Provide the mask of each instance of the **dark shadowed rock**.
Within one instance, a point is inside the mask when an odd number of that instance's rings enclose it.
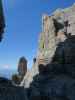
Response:
[[[33,81],[30,86],[30,91],[29,98],[32,100],[34,100],[35,96],[36,98],[38,97],[42,99],[40,100],[43,100],[44,97],[46,97],[45,100],[47,99],[50,100],[75,100],[75,36],[71,36],[63,42],[59,44],[55,52],[55,55],[54,55],[52,63],[46,65],[46,66],[41,64],[37,67],[40,67],[38,68],[39,70],[39,74],[34,77],[33,80]]]
[[[0,43],[3,37],[4,29],[5,27],[5,23],[3,11],[2,0],[0,0]]]
[[[37,75],[32,79],[34,80],[30,86],[30,92],[29,96],[30,98],[28,99],[33,100],[34,100],[35,96],[37,98],[38,97],[42,99],[40,100],[43,100],[42,96],[43,97],[47,97],[48,99],[49,100],[74,100],[75,98],[75,84],[74,86],[75,82],[75,79],[74,79],[70,76],[66,74],[62,73],[61,75],[59,71],[59,74],[56,74],[56,72],[50,73],[48,71],[48,73],[44,71],[44,73],[39,73],[41,74]]]
[[[13,86],[11,81],[7,79],[3,78],[0,78],[0,100],[27,100],[27,97],[26,92],[24,88],[20,87]]]
[[[75,36],[69,36],[71,37],[67,37],[69,38],[67,39],[63,42],[59,43],[57,48],[55,52],[55,54],[53,58],[53,62],[57,62],[61,64],[75,64],[75,58],[74,60],[75,56]]]

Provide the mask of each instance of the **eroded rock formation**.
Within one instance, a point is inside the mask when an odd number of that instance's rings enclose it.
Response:
[[[58,9],[53,13],[51,13],[53,14],[49,16],[47,15],[43,15],[42,20],[42,32],[40,33],[39,42],[38,50],[36,59],[37,59],[36,63],[37,63],[35,67],[36,67],[40,64],[44,64],[45,65],[51,62],[53,58],[55,52],[58,44],[61,42],[64,42],[66,38],[67,39],[69,36],[74,35],[75,35],[75,4],[71,6],[71,7],[63,9]],[[37,74],[37,71],[34,70],[38,68],[31,68],[35,71],[33,72]]]
[[[31,87],[30,85],[31,91],[30,98],[33,98],[31,97],[37,94],[40,95],[39,92],[39,91],[43,91],[41,93],[44,95],[47,91],[47,96],[49,92],[49,96],[51,95],[52,97],[52,92],[53,90],[53,95],[55,95],[61,93],[60,96],[64,95],[63,98],[63,99],[59,99],[62,97],[56,99],[56,98],[50,100],[66,100],[68,99],[64,99],[65,97],[65,95],[69,95],[66,97],[71,100],[74,100],[75,98],[73,99],[73,93],[72,95],[70,91],[73,91],[74,94],[74,79],[72,79],[75,75],[75,59],[74,61],[75,55],[75,38],[74,34],[75,36],[75,5],[74,5],[71,7],[63,9],[59,9],[54,12],[51,16],[45,15],[43,16],[42,21],[42,32],[40,34],[38,50],[36,59],[36,63],[33,63],[33,66],[31,70],[31,74],[30,74],[32,77],[31,82],[33,79],[33,82],[27,83],[29,84],[31,83]],[[50,64],[46,74],[44,73],[41,77],[38,68],[39,64],[42,64],[47,67],[47,66],[45,65]],[[23,80],[22,86],[26,87],[26,82]],[[65,92],[64,90],[65,88],[66,86],[66,93],[67,94],[62,94]],[[39,75],[36,77],[37,73]],[[57,93],[55,94],[54,93],[55,91]],[[30,79],[28,76],[27,79],[29,78]],[[53,83],[55,85],[52,85]],[[64,92],[63,93],[61,92],[64,91]],[[54,65],[51,64],[53,63]],[[49,89],[47,88],[50,87]],[[56,89],[54,88],[57,87]],[[51,77],[51,81],[50,79]],[[59,87],[58,85],[59,83]],[[71,87],[72,85],[72,89]],[[51,96],[50,98],[52,98]],[[44,68],[43,69],[44,71]],[[51,87],[52,86],[52,89]],[[71,98],[72,96],[72,99]]]
[[[12,75],[12,79],[13,83],[18,84],[19,85],[28,71],[27,70],[27,61],[25,57],[21,57],[19,60],[18,67],[18,74],[16,74]]]
[[[21,57],[19,60],[18,68],[18,72],[19,76],[25,77],[23,76],[26,74],[27,70],[27,61],[25,57]]]

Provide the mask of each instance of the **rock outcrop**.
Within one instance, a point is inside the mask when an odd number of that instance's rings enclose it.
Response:
[[[2,0],[0,0],[0,42],[2,40],[4,31],[5,25],[5,23],[3,11]]]
[[[44,100],[42,99],[49,100],[75,100],[75,36],[71,36],[62,43],[59,43],[53,58],[53,61],[50,63],[46,65],[39,65],[39,74],[37,74],[37,75],[33,77],[33,81],[30,85],[30,89],[29,98],[31,100],[33,100],[38,98],[38,100]],[[68,53],[67,51],[68,48]]]
[[[23,86],[25,88],[29,88],[30,84],[33,80],[32,74],[30,70],[28,70],[21,83],[20,82],[20,87]]]
[[[53,58],[53,62],[59,62],[61,64],[75,64],[75,58],[74,60],[75,56],[75,35],[71,35],[73,36],[67,37],[69,38],[64,41],[66,42],[63,42],[59,43],[58,47],[55,52],[55,54]]]
[[[24,77],[25,73],[26,75],[27,69],[27,61],[25,57],[21,57],[19,60],[18,69],[18,75],[22,77]]]
[[[63,9],[57,9],[54,13],[53,11],[52,15],[48,16],[49,15],[43,15],[42,20],[42,32],[40,33],[39,42],[38,50],[36,59],[37,59],[35,69],[34,67],[32,67],[33,71],[33,73],[37,74],[38,69],[37,67],[38,67],[39,64],[43,64],[45,65],[51,62],[53,58],[55,52],[58,44],[61,42],[64,42],[66,38],[67,39],[70,35],[75,35],[75,4],[71,6],[71,7]],[[37,69],[37,71],[35,70],[36,69]]]
[[[42,20],[42,33],[40,34],[39,45],[37,54],[36,61],[37,62],[33,63],[33,66],[31,70],[31,81],[28,81],[30,85],[30,86],[28,89],[28,94],[29,100],[35,100],[33,99],[42,100],[44,99],[49,100],[75,100],[75,64],[75,27],[75,5],[72,5],[74,6],[65,9],[61,9],[57,10],[50,16],[44,15]],[[26,87],[26,83],[24,80],[26,80],[25,78],[23,81],[22,86]],[[40,71],[38,67],[40,64],[44,64],[43,65],[40,69]],[[30,79],[28,75],[27,80],[29,79]]]
[[[33,60],[33,66],[31,70],[27,70],[27,71],[26,75],[25,75],[23,80],[20,85],[20,86],[24,86],[25,88],[29,88],[30,84],[33,80],[33,76],[35,76],[37,71],[38,74],[38,67],[34,67],[37,66],[37,62],[35,61],[37,61],[35,57]],[[35,68],[35,73],[34,71]]]
[[[21,57],[19,61],[18,68],[18,74],[12,75],[12,80],[14,84],[18,84],[19,85],[23,79],[27,72],[27,60],[23,57]]]

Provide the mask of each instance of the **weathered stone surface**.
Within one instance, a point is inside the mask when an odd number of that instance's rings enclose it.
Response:
[[[31,81],[32,83],[33,78],[31,73],[32,72],[28,70],[21,83],[20,82],[20,86],[23,86],[25,88],[29,88]]]
[[[38,60],[34,59],[33,60],[33,66],[31,70],[27,70],[27,72],[25,76],[24,77],[24,78],[21,83],[20,86],[24,86],[25,88],[29,88],[30,84],[33,80],[33,76],[35,76],[37,72],[38,75],[38,67],[34,67],[37,66],[38,66],[36,61]]]
[[[58,37],[56,36],[58,36],[63,39],[64,38],[62,34],[61,33],[62,32],[66,31],[66,35],[67,34],[71,33],[71,35],[75,35],[75,30],[74,32],[75,27],[74,29],[75,25],[74,27],[75,19],[75,12],[74,14],[75,10],[75,5],[71,6],[73,7],[68,8],[68,10],[64,9],[65,10],[60,9],[56,10],[53,14],[53,16],[44,15],[43,18],[43,31],[41,36],[42,36],[40,39],[40,45],[42,40],[41,38],[44,38],[44,43],[42,43],[46,46],[43,48],[42,49],[42,53],[44,51],[44,55],[46,50],[47,52],[48,48],[50,52],[51,48],[53,52],[54,49],[53,46],[53,43],[55,48],[56,43],[55,42],[59,41],[55,39]],[[67,24],[66,29],[63,28],[65,28],[65,24],[66,20],[68,25]],[[47,56],[47,58],[49,54],[50,56],[51,54],[51,53],[49,52]],[[54,24],[56,20],[56,23],[57,21],[56,25]],[[57,31],[58,32],[61,31],[58,35]],[[59,26],[58,27],[58,28],[55,27]],[[61,36],[59,35],[61,34]],[[45,49],[45,51],[43,50]]]
[[[42,60],[47,59],[48,59],[47,64],[51,59],[50,58],[54,55],[55,45],[56,44],[55,41],[55,31],[53,19],[52,17],[44,15],[42,19],[43,21],[43,32],[42,32],[40,37],[39,44],[38,56],[37,60],[38,58],[38,63],[41,64],[41,59],[42,61],[42,63],[46,63],[46,62]],[[53,50],[52,51],[52,49],[53,49]]]
[[[40,35],[39,46],[38,52],[37,54],[36,61],[33,65],[31,72],[32,78],[33,78],[29,88],[28,89],[28,94],[29,100],[44,100],[42,99],[51,100],[75,100],[75,36],[75,32],[72,30],[71,34],[69,34],[68,27],[69,27],[68,24],[69,22],[70,23],[71,18],[70,20],[69,16],[73,14],[74,14],[74,10],[75,6],[73,6],[67,9],[61,10],[60,10],[55,13],[54,11],[53,16],[44,16],[43,21],[44,22],[42,28],[43,26],[42,34]],[[38,66],[39,64],[44,64],[39,68]],[[72,26],[74,24],[71,24],[71,28]],[[67,16],[66,14],[68,14],[68,17]],[[68,23],[67,24],[67,19],[68,21]],[[46,24],[47,22],[47,26]],[[50,64],[47,64],[48,63]],[[24,85],[25,87],[25,84]]]
[[[12,75],[12,78],[13,84],[17,85],[21,85],[20,84],[27,72],[27,60],[23,57],[22,56],[19,60],[18,69],[18,74],[16,74]]]
[[[74,25],[75,21],[75,4],[70,7],[63,9],[58,9],[53,13],[51,14],[53,15],[49,14],[52,16],[44,15],[43,14],[42,21],[42,32],[40,33],[38,50],[36,59],[37,59],[36,63],[37,63],[35,67],[39,67],[38,66],[39,64],[43,64],[45,65],[52,61],[52,57],[53,57],[56,50],[57,46],[60,42],[64,42],[70,35],[75,35],[75,23]],[[32,69],[35,71],[33,72],[37,74],[37,69],[39,68],[34,68],[34,66]],[[66,52],[68,51],[69,53],[68,49]],[[67,58],[67,55],[66,56]]]
[[[25,77],[23,76],[26,74],[27,70],[27,59],[26,61],[25,57],[21,57],[19,60],[18,68],[18,72],[19,76]]]

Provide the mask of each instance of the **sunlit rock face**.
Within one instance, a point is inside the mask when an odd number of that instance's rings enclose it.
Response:
[[[64,42],[71,34],[72,36],[75,35],[75,4],[70,7],[63,9],[58,9],[54,12],[51,14],[50,15],[52,16],[47,15],[43,15],[42,20],[42,32],[40,34],[39,39],[38,43],[39,42],[38,46],[38,50],[36,59],[37,59],[36,63],[37,63],[35,67],[37,67],[37,65],[42,64],[46,65],[47,64],[51,62],[57,47],[57,46],[60,42]],[[34,71],[34,73],[38,73],[36,72],[38,71],[34,70],[39,68],[32,68]]]
[[[24,88],[29,88],[30,84],[32,81],[33,80],[31,71],[27,70],[27,72],[22,81],[20,84],[20,86],[24,86]]]
[[[33,68],[32,66],[31,70],[27,70],[27,72],[22,81],[20,85],[20,86],[24,86],[25,88],[29,88],[30,84],[33,80],[33,76],[37,75],[35,74],[38,73],[38,67],[34,67],[37,66],[36,60],[37,61],[35,57],[33,60]],[[35,73],[34,71],[35,68]]]
[[[55,56],[55,52],[57,52],[58,54],[57,47],[59,43],[62,43],[60,49],[61,47],[60,53],[59,51],[59,55],[61,55],[61,53],[63,49],[62,50],[63,46],[62,45],[65,40],[71,36],[74,36],[75,34],[75,4],[70,7],[63,9],[58,9],[54,12],[51,14],[50,15],[52,16],[47,15],[43,15],[42,18],[42,32],[40,34],[38,42],[38,48],[37,53],[36,60],[35,64],[33,61],[33,65],[31,71],[32,78],[34,78],[32,77],[39,73],[38,69],[38,65],[40,64],[47,65],[47,64],[52,62],[53,60],[54,55]],[[69,45],[71,46],[75,44],[72,44],[72,42],[71,40],[71,44],[68,45],[67,44],[66,42],[65,46],[66,44],[64,52],[66,53],[64,57],[65,57],[65,63],[71,63],[71,61],[73,62],[75,61],[72,59],[70,58],[73,57],[74,54],[73,53],[74,53],[75,52],[71,53],[72,51],[70,51],[71,49],[70,47],[69,49]],[[61,61],[58,62],[62,62],[62,60],[62,56],[59,56],[59,60],[61,60]],[[25,86],[25,85],[26,84],[22,85]],[[71,50],[74,50],[75,49],[73,49]],[[57,58],[54,58],[54,60],[55,59]],[[30,79],[32,80],[34,79]],[[70,57],[69,55],[70,54]]]
[[[4,29],[5,27],[5,23],[3,11],[2,0],[0,0],[0,43],[3,37]]]
[[[27,61],[25,57],[21,57],[19,60],[18,68],[18,72],[19,76],[24,77],[25,73],[26,75],[27,69]]]
[[[42,33],[40,33],[39,45],[38,52],[38,56],[39,62],[37,63],[46,63],[50,62],[53,56],[56,49],[55,49],[58,43],[60,42],[64,42],[65,39],[70,35],[75,35],[75,5],[72,5],[74,6],[68,8],[62,9],[58,9],[51,15],[53,16],[43,15],[42,22]]]

